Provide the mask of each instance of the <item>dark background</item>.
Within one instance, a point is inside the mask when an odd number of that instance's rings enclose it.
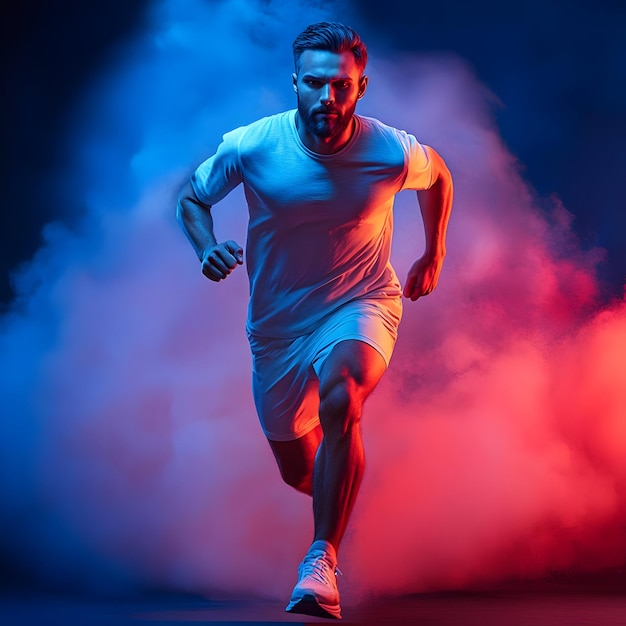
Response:
[[[626,193],[622,181],[626,165],[626,3],[612,0],[553,0],[512,3],[487,0],[466,3],[456,0],[411,4],[411,15],[398,19],[402,12],[400,0],[360,3],[363,13],[378,31],[387,32],[390,49],[451,50],[470,62],[474,67],[478,77],[500,99],[500,107],[495,110],[502,137],[524,168],[523,175],[541,197],[557,195],[574,218],[573,226],[584,248],[599,246],[607,250],[607,260],[599,272],[614,294],[622,294],[626,272]]]
[[[492,0],[420,2],[367,0],[355,3],[362,19],[390,50],[453,51],[472,64],[478,77],[501,101],[495,113],[504,141],[523,166],[523,175],[542,198],[555,193],[574,216],[574,228],[584,248],[599,246],[607,250],[606,262],[600,267],[601,277],[607,282],[609,294],[621,295],[626,271],[626,194],[622,181],[626,164],[626,3],[618,0],[546,0],[511,4]],[[2,210],[0,214],[0,306],[4,309],[13,298],[9,272],[31,257],[40,245],[41,226],[52,219],[73,220],[81,214],[81,200],[62,201],[54,195],[54,177],[62,168],[64,158],[59,126],[64,112],[88,81],[105,64],[118,44],[130,39],[140,26],[145,0],[113,0],[98,5],[70,0],[52,3],[26,1],[5,6],[2,22]]]
[[[584,248],[600,246],[607,250],[607,259],[600,269],[607,286],[606,294],[621,294],[626,270],[626,193],[622,182],[626,164],[626,3],[606,0],[551,0],[510,5],[489,0],[410,3],[405,0],[359,1],[362,19],[390,50],[453,51],[474,66],[478,78],[492,90],[502,104],[495,112],[504,142],[524,166],[523,174],[541,197],[556,193],[575,217],[574,226]],[[55,192],[54,177],[64,168],[61,123],[67,109],[94,74],[104,67],[118,44],[131,39],[141,23],[145,0],[113,0],[97,5],[69,0],[53,3],[24,1],[3,7],[0,38],[2,49],[2,145],[0,233],[0,310],[8,307],[13,298],[9,272],[31,258],[41,244],[41,227],[53,218],[71,222],[81,216],[81,197],[63,205]],[[0,556],[0,582],[19,579],[18,565]]]

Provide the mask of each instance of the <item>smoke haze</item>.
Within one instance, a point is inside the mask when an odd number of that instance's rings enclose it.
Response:
[[[0,516],[4,550],[39,581],[101,591],[154,585],[208,594],[242,593],[283,598],[291,591],[297,564],[313,533],[309,500],[282,484],[255,416],[250,388],[250,359],[244,331],[248,288],[243,268],[218,286],[206,280],[174,217],[177,190],[197,164],[213,152],[224,131],[296,105],[290,84],[292,39],[306,24],[330,17],[360,26],[351,5],[330,12],[322,2],[154,2],[140,34],[93,82],[67,119],[67,166],[59,181],[59,195],[82,198],[85,218],[74,228],[52,223],[45,229],[45,245],[16,278],[20,295],[1,322]],[[462,59],[449,55],[382,57],[370,39],[370,88],[358,111],[404,129],[442,152],[457,184],[446,262],[437,292],[415,303],[406,302],[397,349],[388,373],[366,405],[364,427],[368,465],[362,492],[340,555],[346,596],[454,588],[558,571],[591,572],[626,564],[626,309],[623,301],[603,302],[596,271],[602,250],[583,251],[572,231],[570,215],[557,198],[538,198],[521,177],[520,166],[503,145],[491,115],[493,98]],[[402,280],[424,243],[415,196],[404,191],[397,199],[393,262]],[[246,209],[240,188],[215,208],[217,237],[245,242]]]

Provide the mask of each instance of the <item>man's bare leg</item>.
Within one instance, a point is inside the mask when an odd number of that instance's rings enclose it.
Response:
[[[320,425],[302,437],[292,441],[280,442],[269,440],[282,477],[285,482],[299,491],[313,496],[315,529],[314,540],[326,540],[337,550],[343,536],[361,484],[365,464],[360,422],[364,401],[378,383],[386,368],[385,362],[379,353],[369,345],[356,340],[346,340],[336,346],[324,364],[320,376]]]
[[[313,483],[313,500],[315,533],[314,540],[325,540],[333,546],[336,552],[345,532],[363,477],[365,462],[360,423],[364,401],[376,386],[386,369],[385,361],[377,351],[366,343],[355,340],[347,340],[338,344],[325,362],[320,375],[320,419],[324,435],[316,456]]]
[[[384,360],[377,351],[365,343],[354,340],[347,340],[336,345],[320,371],[320,418],[323,434],[315,459],[313,477],[314,541],[299,567],[298,580],[286,609],[290,612],[341,619],[341,611],[336,578],[337,550],[344,534],[361,484],[365,465],[360,423],[363,402],[377,384],[386,368]]]

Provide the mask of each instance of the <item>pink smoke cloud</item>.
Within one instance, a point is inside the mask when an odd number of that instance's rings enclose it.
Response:
[[[206,281],[174,218],[176,191],[191,169],[214,149],[223,131],[291,105],[289,43],[300,26],[327,16],[304,3],[260,13],[253,4],[233,1],[214,6],[168,3],[153,11],[132,57],[118,62],[83,105],[84,124],[74,137],[82,171],[67,178],[89,200],[85,223],[75,231],[51,225],[45,247],[19,277],[23,296],[2,323],[3,398],[8,411],[0,425],[3,522],[16,540],[11,548],[32,572],[79,587],[114,588],[128,584],[157,585],[207,594],[238,593],[284,598],[294,582],[295,568],[312,535],[311,501],[282,484],[255,417],[250,388],[250,360],[244,329],[248,285],[242,268],[219,286]],[[362,492],[341,553],[346,596],[453,588],[558,570],[591,571],[624,564],[626,543],[626,367],[626,310],[623,302],[603,303],[595,271],[602,252],[583,250],[573,236],[568,212],[553,198],[547,211],[520,174],[520,166],[502,143],[489,111],[492,97],[461,60],[446,56],[379,58],[372,43],[371,86],[360,110],[411,132],[443,153],[456,179],[456,198],[445,267],[437,292],[415,303],[406,302],[398,346],[387,375],[368,402],[364,422],[368,466]],[[424,243],[414,195],[402,193],[397,202],[394,262],[401,279]],[[215,101],[198,75],[210,73],[221,39],[206,37],[206,30],[217,33],[241,54],[230,60],[244,81]],[[245,239],[245,205],[239,189],[219,207],[217,231],[226,238]],[[265,24],[274,35],[270,46],[252,35]],[[159,77],[159,96],[146,104],[141,97]],[[127,166],[119,183],[120,157]],[[111,117],[119,124],[98,124]]]

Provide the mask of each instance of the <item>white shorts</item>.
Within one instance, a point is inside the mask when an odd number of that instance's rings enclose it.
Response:
[[[402,303],[400,297],[386,298],[364,298],[351,301],[342,306],[326,318],[313,333],[293,338],[268,338],[248,334],[252,355],[252,385],[255,404],[262,428],[267,438],[274,441],[291,441],[303,436],[319,425],[319,374],[325,360],[338,343],[347,340],[357,340],[365,342],[377,350],[388,365],[397,339],[397,331],[402,313]]]

